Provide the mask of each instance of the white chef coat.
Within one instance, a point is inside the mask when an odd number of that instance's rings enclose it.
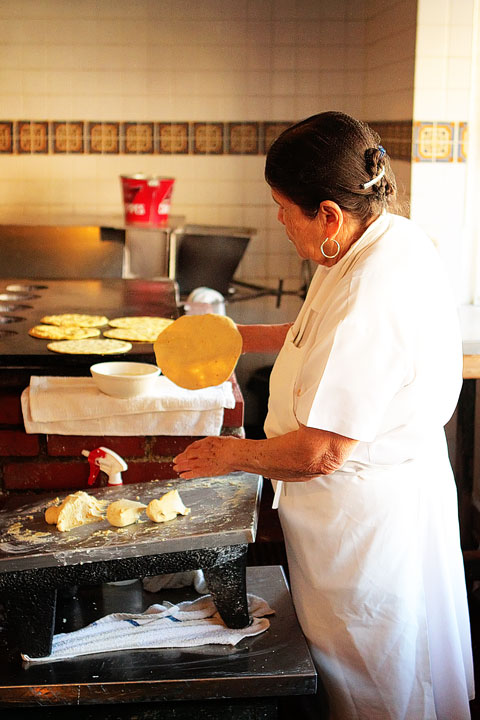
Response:
[[[360,441],[341,470],[303,482],[285,483],[279,509],[286,544],[293,597],[299,620],[330,698],[332,719],[339,720],[468,720],[473,687],[473,669],[464,575],[459,540],[456,490],[445,442],[444,426],[455,409],[461,385],[462,352],[457,313],[439,257],[430,240],[408,219],[383,213],[335,266],[318,268],[299,316],[288,334],[271,374],[269,409],[264,428],[268,438],[297,429],[300,424],[341,434]]]

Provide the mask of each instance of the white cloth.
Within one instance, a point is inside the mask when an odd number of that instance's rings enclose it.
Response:
[[[454,411],[461,384],[461,342],[456,313],[447,280],[432,243],[406,219],[383,214],[334,266],[318,269],[300,314],[290,331],[271,374],[269,411],[264,428],[268,438],[297,429],[300,423],[360,440],[342,470],[304,482],[284,483],[279,512],[286,543],[294,605],[330,699],[332,720],[465,720],[470,719],[469,698],[473,696],[473,670],[463,565],[459,541],[456,490],[447,452],[443,427]]]
[[[123,399],[106,395],[97,388],[92,378],[84,377],[47,377],[31,376],[29,387],[23,391],[21,401],[26,433],[81,435],[218,435],[222,429],[224,408],[231,408],[235,406],[232,384],[228,381],[220,385],[199,390],[187,390],[179,387],[163,376],[159,376],[152,393],[147,396]]]
[[[80,656],[124,650],[193,647],[209,644],[225,644],[234,646],[244,638],[257,635],[267,630],[270,624],[267,616],[275,613],[264,600],[254,595],[247,594],[249,613],[253,621],[247,627],[239,629],[228,628],[221,619],[210,595],[206,595],[191,601],[182,602],[176,605],[166,602],[152,605],[144,612],[139,614],[115,613],[106,616],[77,631],[54,635],[51,654],[37,659],[22,653],[22,658],[30,663],[49,663]]]
[[[154,593],[167,588],[173,588],[171,589],[186,587],[193,585],[196,591],[200,594],[208,593],[208,587],[205,579],[203,570],[198,570],[161,574],[163,575],[150,576],[143,578],[143,587],[146,591]]]

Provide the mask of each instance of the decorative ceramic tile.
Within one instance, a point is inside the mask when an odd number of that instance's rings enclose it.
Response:
[[[14,148],[13,141],[13,121],[4,121],[0,123],[0,153],[13,153]]]
[[[84,152],[84,123],[80,121],[76,122],[52,122],[52,137],[53,153],[65,153],[78,154]]]
[[[188,141],[189,135],[189,126],[187,122],[179,123],[157,123],[157,145],[158,153],[163,154],[188,154],[189,150],[189,145]]]
[[[258,154],[259,150],[259,123],[255,122],[246,122],[242,123],[228,123],[229,154]]]
[[[48,128],[48,122],[22,121],[17,122],[17,152],[21,154],[27,154],[34,153],[45,154],[49,152],[48,141],[49,137]]]
[[[223,123],[194,123],[194,154],[223,154],[224,129]]]
[[[433,161],[438,162],[453,162],[454,134],[455,124],[446,122],[416,122],[414,125],[414,138],[413,159],[417,162]]]
[[[127,154],[153,154],[154,150],[154,124],[149,122],[147,123],[122,123],[123,151]]]
[[[466,162],[468,155],[468,136],[469,134],[468,123],[464,122],[460,122],[458,129],[458,143],[457,158],[458,162]]]
[[[89,153],[94,154],[119,154],[119,123],[97,122],[91,122],[88,127],[89,143]]]
[[[267,152],[274,141],[281,133],[293,124],[292,122],[264,122],[264,151]]]

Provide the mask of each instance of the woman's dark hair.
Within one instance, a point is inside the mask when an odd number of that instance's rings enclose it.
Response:
[[[340,207],[362,222],[381,212],[396,198],[396,183],[387,154],[380,145],[380,136],[366,124],[340,112],[332,111],[314,115],[288,128],[274,141],[267,154],[264,178],[271,187],[299,206],[308,217],[316,217],[321,201],[328,200],[336,202]],[[386,174],[377,182],[364,190],[363,185],[379,174],[384,167]]]

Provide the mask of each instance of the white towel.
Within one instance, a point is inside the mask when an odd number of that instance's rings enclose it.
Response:
[[[252,623],[247,627],[240,629],[229,629],[220,618],[210,595],[205,595],[195,600],[182,602],[176,605],[166,602],[152,605],[143,613],[138,614],[122,613],[114,613],[106,616],[80,630],[54,635],[51,655],[38,658],[22,654],[22,658],[29,663],[46,663],[86,655],[124,650],[190,647],[213,644],[235,645],[245,637],[257,635],[267,630],[270,624],[266,616],[275,613],[264,600],[254,595],[247,594],[248,605]]]
[[[26,433],[62,434],[68,435],[219,435],[222,426],[224,408],[232,408],[236,405],[231,382],[199,390],[187,390],[180,388],[163,376],[159,377],[153,391],[149,396],[124,399],[111,397],[98,390],[92,378],[80,377],[44,377],[32,376],[29,387],[24,390],[21,400]]]

